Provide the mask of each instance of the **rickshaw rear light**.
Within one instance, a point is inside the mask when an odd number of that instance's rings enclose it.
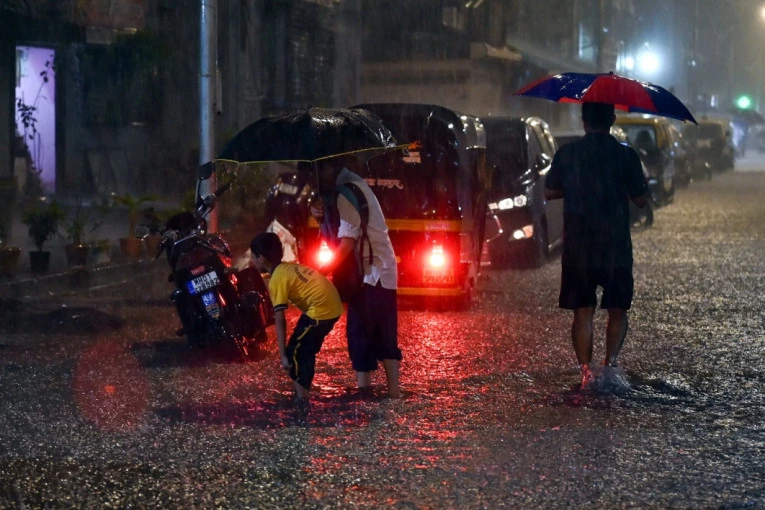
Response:
[[[446,260],[442,245],[433,245],[429,258],[429,262],[431,266],[436,267],[444,267]]]
[[[322,241],[317,255],[317,259],[320,265],[324,265],[328,263],[333,259],[334,255],[333,251],[329,248],[325,241]]]

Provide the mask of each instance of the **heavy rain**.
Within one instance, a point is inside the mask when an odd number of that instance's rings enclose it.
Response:
[[[0,368],[0,508],[765,508],[764,274],[765,205],[765,62],[765,2],[752,0],[533,0],[250,0],[0,0],[0,151]],[[267,275],[257,273],[248,247],[253,235],[269,228],[281,236],[286,260],[314,266],[323,250],[308,206],[319,200],[321,158],[345,158],[350,152],[384,213],[398,268],[398,344],[402,352],[399,399],[388,396],[384,367],[372,372],[371,391],[360,391],[348,354],[347,306],[317,354],[309,408],[296,405],[294,383],[282,368]],[[585,135],[579,103],[520,94],[543,78],[565,72],[583,76],[611,72],[629,82],[647,82],[652,105],[642,102],[631,112],[619,100],[609,135],[638,154],[647,186],[647,205],[629,210],[635,284],[627,336],[615,366],[604,366],[607,312],[595,309],[592,378],[585,381],[572,344],[572,312],[559,308],[565,200],[544,199],[545,178],[556,168],[555,153]],[[307,113],[323,121],[322,135],[311,139],[299,122]],[[215,257],[188,263],[190,239]],[[293,302],[285,311],[288,335],[301,315]]]

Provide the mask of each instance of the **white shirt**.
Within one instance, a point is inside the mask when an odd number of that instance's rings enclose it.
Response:
[[[369,265],[369,246],[366,242],[361,246],[364,271],[364,282],[373,286],[380,282],[385,289],[396,289],[398,276],[396,258],[392,244],[388,235],[388,230],[382,210],[378,201],[370,187],[361,177],[343,167],[337,178],[336,185],[341,185],[350,182],[356,185],[363,193],[367,201],[369,214],[367,229],[367,235],[372,248],[373,258],[373,263]],[[358,242],[361,236],[361,219],[357,209],[341,193],[338,197],[337,205],[340,218],[340,223],[338,231],[338,238],[352,238]]]

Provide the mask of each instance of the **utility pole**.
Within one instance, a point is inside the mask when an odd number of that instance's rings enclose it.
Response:
[[[698,42],[698,0],[694,0],[694,9],[692,21],[691,50],[688,71],[688,85],[689,105],[692,109],[696,107],[697,95],[696,84],[695,84],[697,60]]]
[[[605,0],[600,0],[598,4],[598,14],[596,26],[597,33],[595,42],[597,54],[596,57],[596,72],[606,72],[606,61],[605,57],[606,47],[606,34],[604,31],[604,27],[612,28],[610,25],[610,17],[606,16],[606,7]]]
[[[199,72],[199,92],[200,96],[199,109],[200,134],[199,143],[199,166],[213,160],[215,148],[215,125],[217,82],[217,0],[201,0],[200,11],[200,49]],[[214,172],[208,180],[199,182],[197,189],[197,196],[205,196],[216,189],[216,176]],[[217,212],[214,208],[207,218],[209,232],[217,232]]]

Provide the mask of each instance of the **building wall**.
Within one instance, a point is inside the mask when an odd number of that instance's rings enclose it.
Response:
[[[481,115],[506,111],[502,106],[503,86],[502,69],[493,71],[482,69],[479,63],[469,60],[460,60],[447,62],[433,62],[413,61],[397,63],[371,63],[362,65],[362,77],[359,95],[361,103],[386,102],[403,102],[437,104],[466,114]]]
[[[14,108],[13,104],[14,92],[12,80],[0,79],[0,119],[4,119],[0,124],[0,178],[13,176],[13,152],[15,131],[14,124]],[[10,77],[15,75],[15,46],[12,41],[0,38],[0,76]]]

